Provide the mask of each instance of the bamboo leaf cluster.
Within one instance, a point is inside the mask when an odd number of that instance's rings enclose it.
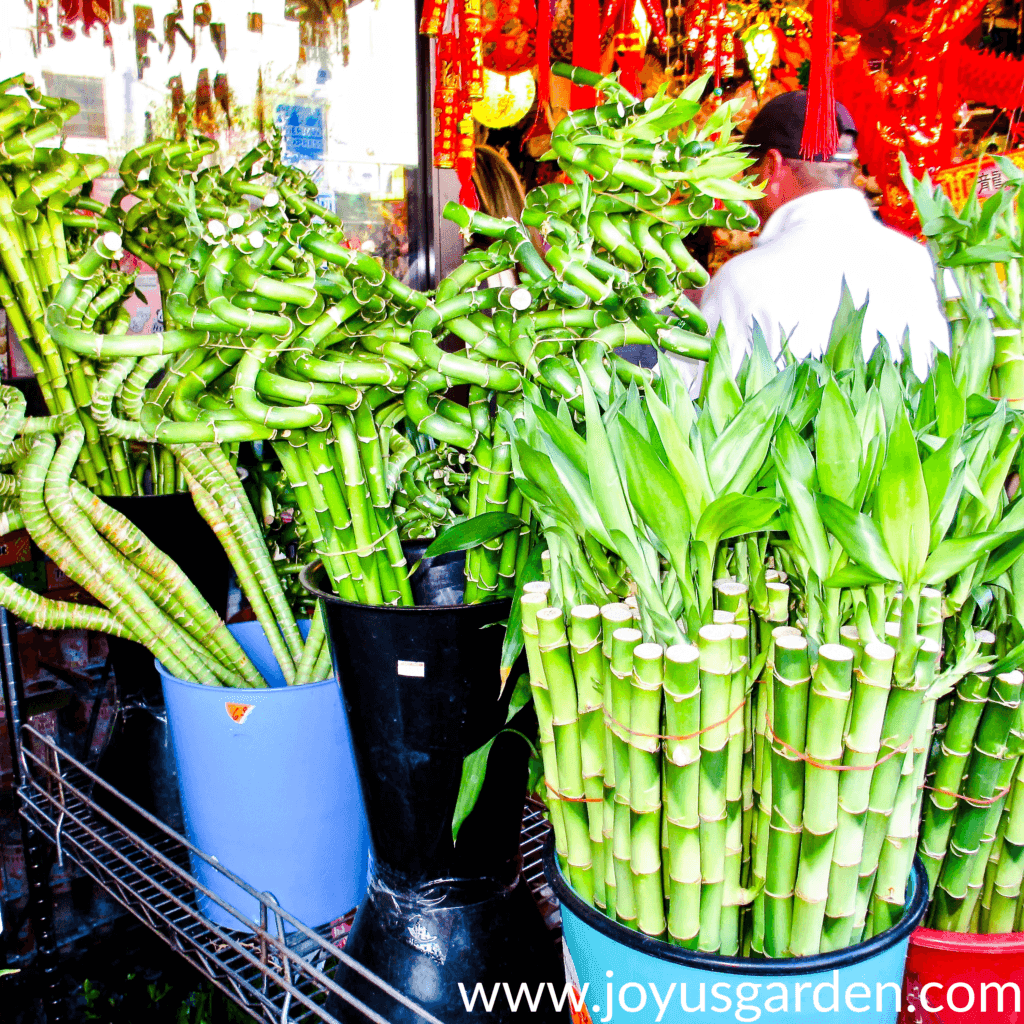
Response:
[[[628,927],[703,951],[779,958],[839,949],[888,929],[902,914],[915,852],[941,833],[923,810],[938,798],[951,844],[936,847],[931,882],[965,927],[975,907],[999,906],[1003,921],[1018,913],[1018,830],[1010,825],[1016,772],[1022,631],[1019,578],[1024,505],[1003,486],[1018,460],[1021,422],[1008,403],[965,392],[941,353],[924,382],[882,344],[866,362],[859,343],[862,315],[844,291],[825,355],[777,368],[757,340],[734,378],[724,335],[714,337],[699,399],[692,399],[671,356],[662,356],[657,381],[643,388],[612,379],[603,392],[584,383],[583,413],[549,393],[532,394],[518,419],[508,418],[517,483],[542,524],[548,549],[546,592],[523,597],[523,634],[538,650],[530,665],[558,854],[576,891]],[[969,788],[942,803],[940,734],[961,719],[959,692],[991,676],[1001,697],[984,712],[994,724],[977,743],[961,725],[954,748]],[[585,644],[565,643],[580,618],[603,625]]]
[[[1021,261],[1024,256],[1024,214],[1019,203],[1024,174],[1008,158],[996,155],[994,172],[1003,182],[994,194],[983,200],[979,198],[980,167],[963,209],[957,210],[941,188],[934,185],[928,173],[916,180],[901,155],[902,177],[910,192],[935,261],[943,272],[939,279],[951,327],[953,376],[967,387],[966,394],[977,393],[1005,398],[1015,409],[1024,406],[1024,342],[1021,325],[1024,290]]]

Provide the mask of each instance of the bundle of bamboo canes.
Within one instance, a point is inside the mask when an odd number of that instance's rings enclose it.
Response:
[[[859,341],[861,315],[845,297],[824,361],[776,368],[758,343],[735,378],[724,337],[714,339],[701,402],[693,403],[670,359],[662,358],[660,380],[643,392],[614,382],[605,394],[584,387],[584,415],[528,401],[519,420],[508,420],[516,479],[544,529],[549,552],[547,596],[524,595],[523,612],[550,806],[560,854],[575,890],[627,925],[702,951],[782,957],[842,948],[888,928],[902,913],[925,801],[934,723],[948,718],[949,695],[957,683],[994,670],[1006,689],[1018,688],[1024,626],[1018,612],[1024,502],[1008,500],[1003,485],[1020,449],[1019,419],[1002,403],[964,399],[943,356],[924,382],[881,349],[865,364]],[[1001,749],[980,751],[967,798],[1017,769],[1015,701],[1000,689]],[[978,867],[978,831],[986,814],[967,811],[940,878],[963,903],[962,880]],[[1013,830],[1002,892],[1015,894]],[[1000,815],[987,814],[993,837]]]

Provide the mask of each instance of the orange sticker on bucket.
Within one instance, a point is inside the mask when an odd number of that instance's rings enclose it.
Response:
[[[229,702],[225,702],[226,711],[231,720],[237,724],[243,724],[256,705]]]

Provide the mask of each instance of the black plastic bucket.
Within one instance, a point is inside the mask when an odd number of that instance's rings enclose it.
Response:
[[[551,981],[561,992],[563,972],[557,950],[524,883],[519,880],[519,840],[530,749],[520,736],[503,732],[516,672],[501,688],[500,659],[509,599],[483,604],[403,607],[371,606],[344,601],[325,591],[326,577],[320,565],[305,568],[302,584],[322,602],[334,665],[348,719],[370,833],[372,853],[370,895],[357,914],[345,948],[355,958],[444,1021],[518,1019],[528,1011],[511,1012],[506,1005],[466,1010],[458,983],[471,995],[479,981],[489,993],[494,982],[507,982],[515,994],[523,982],[533,986]],[[465,756],[495,737],[480,798],[452,843],[452,825]],[[336,980],[395,1023],[419,1020],[414,1013],[342,965]],[[332,999],[327,1010],[342,1018],[356,1020],[361,1015]],[[537,1011],[543,1020],[556,1017],[547,1001]]]
[[[774,960],[724,956],[684,949],[625,927],[581,900],[564,878],[555,861],[553,838],[549,835],[545,850],[545,874],[561,905],[561,916],[571,982],[583,998],[592,1021],[605,1024],[624,1019],[641,1024],[655,1024],[671,986],[671,1010],[694,1024],[724,1019],[747,1020],[772,1019],[844,1024],[895,1024],[900,1011],[901,984],[910,936],[924,915],[928,902],[927,875],[919,859],[915,859],[907,903],[901,920],[887,931],[846,949],[812,956]]]
[[[176,831],[184,830],[174,760],[160,680],[152,653],[141,644],[115,637],[108,637],[110,661],[115,677],[117,714],[111,738],[98,767],[98,775]],[[226,611],[231,565],[215,534],[196,509],[189,493],[167,495],[104,497],[103,501],[126,517],[183,570],[211,606],[223,617]]]

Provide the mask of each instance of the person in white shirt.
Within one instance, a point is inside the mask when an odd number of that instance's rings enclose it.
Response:
[[[700,306],[712,330],[723,323],[729,342],[735,371],[751,346],[753,321],[759,323],[771,354],[778,358],[784,337],[793,357],[821,356],[827,347],[831,325],[839,305],[844,278],[857,307],[869,300],[861,338],[866,358],[883,336],[898,359],[904,331],[908,331],[914,372],[923,378],[931,362],[934,346],[949,352],[948,326],[938,301],[931,257],[925,247],[877,222],[861,192],[853,187],[856,128],[844,106],[835,104],[840,147],[828,162],[804,161],[799,152],[807,100],[805,92],[790,92],[772,99],[761,109],[745,135],[745,143],[758,159],[754,169],[764,187],[765,196],[753,204],[764,225],[753,250],[728,260],[705,289]]]

